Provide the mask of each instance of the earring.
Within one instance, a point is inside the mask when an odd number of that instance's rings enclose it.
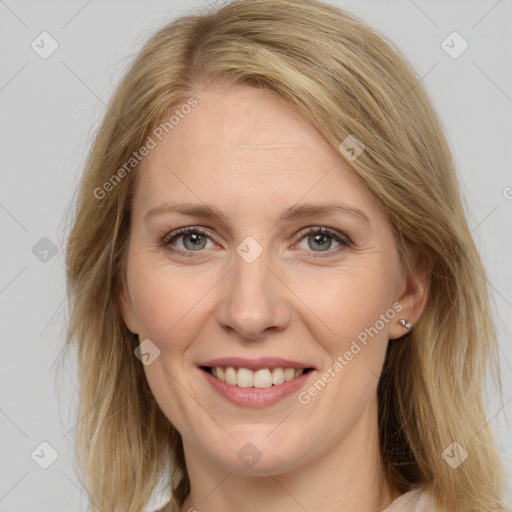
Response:
[[[407,320],[401,319],[400,318],[400,323],[403,327],[407,329],[411,329],[413,325],[412,323]]]

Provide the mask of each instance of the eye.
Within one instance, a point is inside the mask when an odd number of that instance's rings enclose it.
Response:
[[[346,237],[335,231],[325,227],[310,227],[303,235],[301,239],[301,244],[303,241],[307,244],[306,250],[311,250],[314,252],[329,252],[329,256],[334,252],[338,252],[339,249],[343,247],[349,247],[351,244],[350,240]],[[332,248],[333,241],[338,244],[338,247],[333,250],[329,250]]]
[[[207,246],[208,239],[211,242],[209,230],[202,228],[192,226],[179,229],[166,235],[162,241],[163,246],[172,251],[188,256],[195,256],[189,253],[200,251],[206,248],[211,248],[211,246]],[[174,241],[178,244],[178,249],[172,248]],[[181,247],[179,246],[179,241],[181,238]]]
[[[178,229],[166,235],[162,240],[162,245],[169,251],[188,257],[193,257],[204,249],[212,248],[213,244],[212,239],[213,234],[209,229],[193,226]],[[330,256],[345,247],[349,247],[351,243],[347,237],[336,231],[326,227],[311,227],[301,233],[300,243],[306,242],[307,247],[300,247],[304,250],[317,253],[326,252],[326,256]],[[333,241],[339,246],[332,250]],[[325,256],[320,254],[312,257]]]

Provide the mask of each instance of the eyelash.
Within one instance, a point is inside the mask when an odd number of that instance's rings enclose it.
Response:
[[[199,227],[189,226],[190,227],[181,228],[165,235],[160,244],[167,250],[173,253],[188,257],[198,257],[194,253],[203,251],[184,251],[170,247],[170,242],[186,234],[195,233],[207,236],[207,237],[212,238],[212,232],[207,229]],[[314,256],[308,256],[313,258],[324,257],[328,257],[337,253],[345,247],[349,247],[353,244],[346,236],[342,235],[331,229],[326,227],[309,227],[305,232],[303,231],[300,236],[299,242],[303,239],[308,236],[320,234],[329,236],[341,244],[337,249],[317,252],[326,252],[326,255],[319,254]]]

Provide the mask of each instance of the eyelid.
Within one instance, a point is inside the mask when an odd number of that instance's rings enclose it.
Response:
[[[354,244],[349,237],[335,229],[325,226],[317,225],[304,228],[298,233],[298,239],[294,245],[296,245],[304,239],[308,235],[324,234],[329,236],[338,242],[342,246],[333,250],[321,251],[309,251],[318,255],[312,257],[324,257],[331,256],[338,253],[344,247],[349,247]],[[205,251],[184,251],[180,249],[169,249],[169,242],[174,239],[187,234],[196,232],[206,236],[214,242],[214,232],[209,228],[201,226],[186,226],[172,231],[166,234],[161,241],[162,246],[171,252],[183,255],[194,257],[195,252],[201,253]],[[326,253],[324,256],[322,253]]]
[[[341,243],[352,244],[351,239],[345,234],[333,228],[325,226],[318,225],[316,226],[312,226],[305,228],[299,232],[300,239],[309,234],[311,235],[316,234],[325,234],[330,236],[336,239]]]
[[[198,226],[187,226],[185,227],[179,228],[168,233],[162,238],[162,244],[167,245],[172,239],[181,236],[179,235],[187,234],[191,232],[197,232],[201,234],[207,235],[208,237],[213,238],[215,233],[210,228]]]

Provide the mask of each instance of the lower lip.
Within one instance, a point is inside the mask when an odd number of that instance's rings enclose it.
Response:
[[[228,384],[213,376],[201,368],[200,370],[206,380],[213,388],[216,392],[229,401],[237,405],[258,408],[267,406],[275,403],[299,390],[314,371],[312,370],[280,385],[273,385],[268,388],[257,388],[253,387],[245,388]]]

